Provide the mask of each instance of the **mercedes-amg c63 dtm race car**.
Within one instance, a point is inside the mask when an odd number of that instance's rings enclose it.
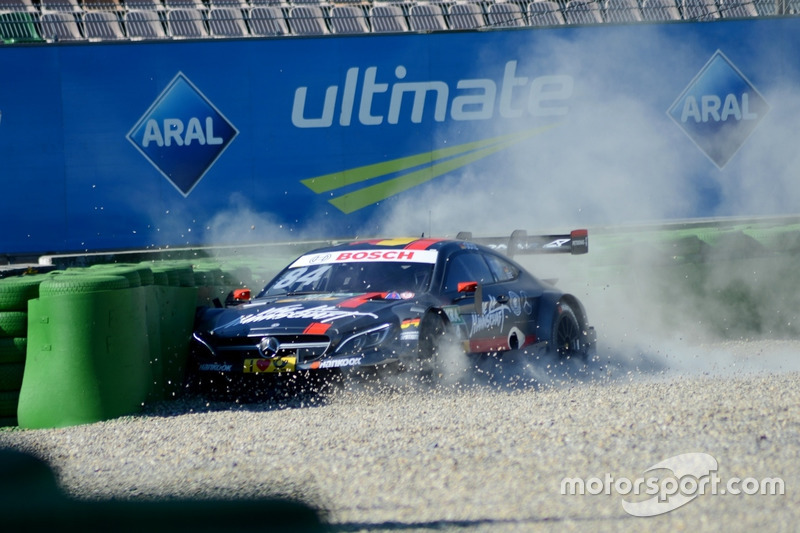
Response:
[[[516,254],[559,253],[585,254],[588,250],[588,231],[577,230],[565,235],[529,236],[518,230],[509,238],[474,239],[466,233],[453,240],[433,238],[363,240],[314,250],[295,259],[252,299],[246,290],[239,290],[224,308],[206,307],[199,311],[191,346],[189,371],[202,379],[221,374],[238,375],[308,371],[397,364],[403,368],[436,369],[440,353],[446,343],[460,350],[464,356],[520,350],[532,353],[548,351],[563,357],[586,357],[594,347],[596,336],[580,300],[529,273],[511,258]]]

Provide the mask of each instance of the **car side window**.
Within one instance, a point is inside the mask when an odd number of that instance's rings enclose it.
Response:
[[[519,276],[519,269],[511,263],[497,256],[487,254],[485,258],[496,280],[500,282],[514,280]]]
[[[443,289],[444,292],[454,292],[458,290],[458,283],[474,281],[484,284],[495,282],[488,265],[481,255],[467,252],[457,255],[450,258],[447,264],[445,276],[445,281]]]

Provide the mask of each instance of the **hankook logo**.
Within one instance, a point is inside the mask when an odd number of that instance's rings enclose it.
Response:
[[[178,73],[127,135],[128,139],[173,186],[186,198],[237,135],[238,131],[182,73]]]
[[[769,110],[770,106],[754,86],[722,52],[717,50],[710,59],[666,112],[674,121],[718,168],[722,169],[746,141]]]

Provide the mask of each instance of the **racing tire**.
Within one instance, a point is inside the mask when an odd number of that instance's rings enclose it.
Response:
[[[25,361],[27,345],[27,337],[16,337],[12,338],[0,338],[0,364],[9,363],[21,363]]]
[[[0,338],[4,338],[25,337],[27,332],[27,327],[28,313],[24,311],[2,311],[0,314]]]
[[[28,301],[38,297],[39,293],[39,286],[45,278],[44,276],[32,275],[34,276],[27,276],[11,277],[0,280],[0,311],[26,311]]]
[[[3,426],[2,420],[5,418],[15,418],[17,415],[20,393],[19,389],[18,390],[6,391],[0,392],[0,426]]]
[[[160,270],[153,270],[153,285],[162,286],[168,286],[171,284],[169,275],[166,271]]]
[[[153,285],[154,281],[153,271],[146,264],[126,264],[113,263],[111,264],[104,264],[94,265],[88,269],[91,272],[101,274],[122,276],[128,279],[130,288]]]
[[[130,287],[130,283],[125,277],[118,275],[105,274],[77,275],[66,274],[52,277],[41,284],[39,290],[40,297],[55,296],[69,294],[78,294],[112,290],[126,289]]]
[[[156,263],[150,268],[154,275],[154,281],[159,280],[162,284],[177,287],[194,287],[194,274],[190,266],[183,266],[170,263]],[[164,273],[166,276],[166,281],[164,278]]]
[[[550,351],[559,357],[567,359],[576,358],[586,358],[586,350],[583,344],[583,333],[577,317],[570,305],[564,302],[559,302],[556,308],[552,331]]]
[[[25,366],[24,363],[7,363],[5,364],[0,364],[0,391],[19,391],[22,384]]]
[[[448,370],[444,355],[445,350],[461,350],[458,345],[455,333],[452,327],[441,315],[434,313],[429,313],[423,320],[420,327],[419,342],[419,364],[420,376],[423,381],[435,384],[441,381],[446,375]]]

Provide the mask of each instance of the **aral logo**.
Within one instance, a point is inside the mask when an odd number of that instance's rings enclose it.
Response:
[[[719,49],[711,58],[668,110],[669,115],[718,168],[723,168],[744,143],[770,108],[768,103],[750,82]]]
[[[237,130],[181,72],[175,77],[127,135],[128,140],[186,197],[237,135]]]

